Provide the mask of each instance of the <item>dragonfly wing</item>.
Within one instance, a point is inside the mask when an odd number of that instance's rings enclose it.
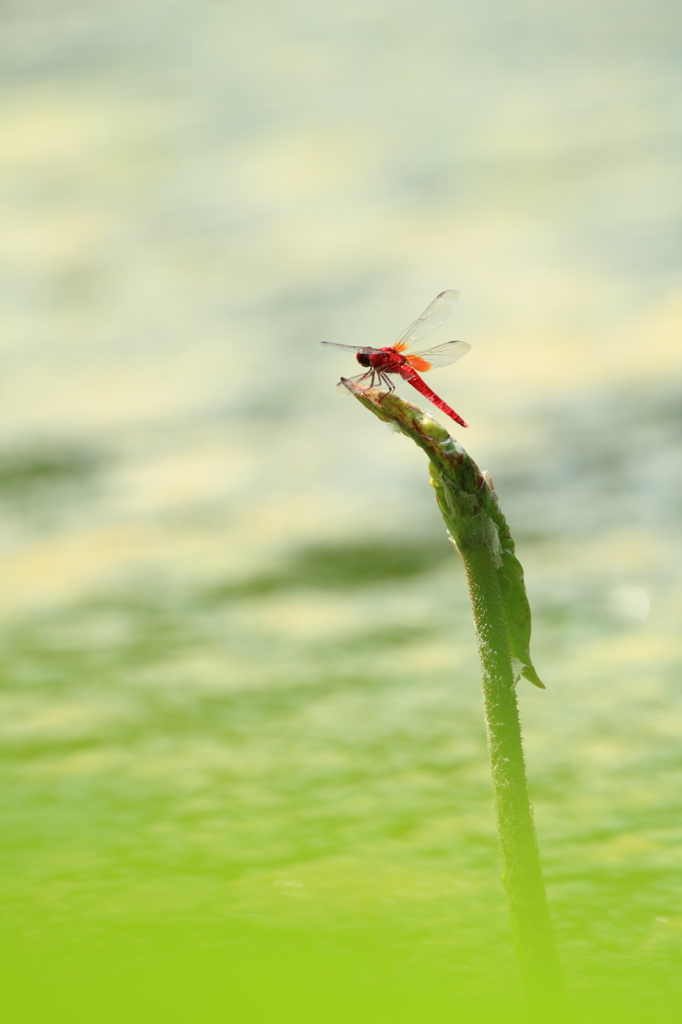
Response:
[[[459,292],[455,290],[447,290],[438,295],[417,320],[412,323],[396,340],[395,345],[401,345],[406,348],[420,340],[442,325],[449,316],[459,297]]]
[[[333,343],[325,341],[321,341],[320,343],[325,346],[343,350],[356,352],[371,351],[371,350],[364,346],[354,346],[336,343]]]
[[[394,390],[394,386],[388,379],[388,374],[384,372],[379,373],[368,370],[367,372],[351,378],[341,378],[337,385],[337,389],[342,393],[352,392],[357,388],[363,387],[381,389],[389,391]]]
[[[352,392],[354,386],[357,385],[367,377],[367,374],[363,374],[350,378],[341,377],[336,386],[338,392],[346,395]]]
[[[462,341],[451,341],[435,347],[406,357],[407,361],[418,360],[422,366],[422,372],[424,372],[423,364],[428,362],[428,368],[438,368],[450,365],[465,355],[472,348],[469,343]],[[415,370],[420,368],[415,365]]]

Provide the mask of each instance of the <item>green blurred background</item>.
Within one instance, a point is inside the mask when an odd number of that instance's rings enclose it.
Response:
[[[445,540],[422,454],[333,389],[353,358],[319,348],[319,340],[386,346],[445,287],[462,291],[459,309],[434,341],[464,338],[474,346],[466,360],[429,381],[472,425],[457,435],[494,479],[524,565],[534,614],[534,660],[548,690],[520,689],[533,802],[558,940],[581,1021],[680,1019],[682,784],[681,586],[682,288],[680,5],[671,0],[366,2],[158,0],[12,0],[2,7],[3,354],[0,459],[2,584],[2,997],[8,1022],[446,1022],[523,1019],[498,863],[473,631],[461,567]]]

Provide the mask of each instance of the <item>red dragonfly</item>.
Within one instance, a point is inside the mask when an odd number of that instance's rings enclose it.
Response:
[[[433,368],[450,365],[467,353],[471,346],[464,341],[451,341],[414,354],[403,355],[410,346],[424,338],[443,324],[450,314],[460,294],[455,290],[448,290],[440,293],[420,316],[398,338],[392,346],[381,348],[355,346],[325,342],[321,343],[331,347],[355,352],[358,363],[367,369],[365,373],[349,380],[353,385],[367,380],[369,387],[379,386],[387,389],[387,395],[396,389],[389,375],[398,375],[410,384],[443,412],[462,426],[467,427],[463,419],[428,387],[418,374]],[[343,377],[341,383],[346,383]]]

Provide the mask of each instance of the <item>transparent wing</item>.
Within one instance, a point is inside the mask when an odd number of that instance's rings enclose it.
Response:
[[[368,374],[362,374],[351,378],[346,378],[342,377],[336,386],[337,391],[342,394],[347,395],[353,391],[354,387],[360,383]]]
[[[322,341],[321,344],[330,347],[343,350],[356,352],[369,351],[373,351],[364,346],[354,346],[336,343],[331,343],[326,341]]]
[[[388,379],[387,373],[374,373],[370,370],[353,378],[341,378],[337,385],[337,390],[343,394],[347,394],[363,387],[379,389],[390,391],[394,390],[394,387]]]
[[[438,368],[450,365],[458,360],[462,357],[470,350],[471,346],[469,343],[462,341],[451,341],[429,349],[424,350],[407,357],[408,362],[415,358],[428,363],[430,368]]]
[[[406,348],[425,337],[442,325],[449,316],[459,297],[459,292],[455,290],[447,290],[438,295],[417,320],[412,323],[396,340],[395,345],[401,345]]]

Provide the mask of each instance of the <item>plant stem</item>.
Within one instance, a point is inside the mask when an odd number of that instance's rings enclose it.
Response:
[[[507,896],[515,951],[526,999],[539,1020],[552,1024],[568,1019],[568,1003],[558,954],[554,941],[527,785],[515,686],[521,675],[542,688],[529,657],[530,615],[521,566],[515,556],[514,544],[490,481],[463,449],[441,426],[408,401],[347,383],[347,387],[364,406],[414,440],[430,457],[431,481],[449,533],[463,559],[470,592],[482,669],[484,704],[497,824],[503,864],[503,881]]]
[[[505,618],[496,567],[490,551],[485,545],[462,550],[472,604],[483,677],[483,695],[497,824],[503,863],[503,880],[508,902],[515,950],[525,994],[531,1007],[541,1014],[554,1013],[553,1022],[566,999],[559,957],[554,942],[526,779],[519,714]]]

